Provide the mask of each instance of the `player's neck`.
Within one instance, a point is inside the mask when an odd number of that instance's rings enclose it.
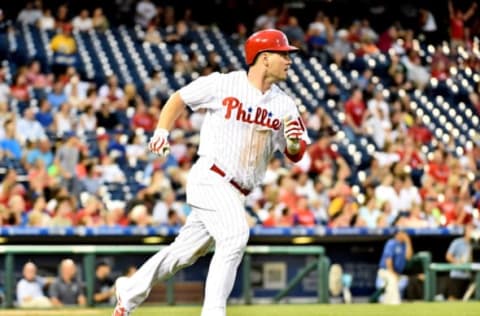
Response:
[[[247,75],[248,81],[263,94],[268,91],[271,87],[273,83],[267,78],[265,70],[256,67],[252,67],[248,70]]]

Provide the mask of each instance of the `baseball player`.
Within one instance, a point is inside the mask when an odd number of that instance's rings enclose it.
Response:
[[[169,152],[169,132],[176,119],[187,105],[192,110],[206,109],[206,116],[200,132],[199,158],[189,173],[187,188],[187,202],[193,209],[173,243],[160,251],[143,264],[131,278],[120,278],[116,284],[117,305],[112,316],[126,316],[146,299],[153,284],[172,276],[175,272],[192,264],[215,244],[215,251],[211,261],[205,287],[205,296],[201,316],[226,316],[226,300],[232,289],[238,267],[249,237],[249,230],[244,209],[245,198],[253,188],[262,182],[269,160],[275,151],[283,151],[290,160],[295,162],[301,159],[310,141],[293,100],[278,87],[275,83],[286,79],[291,60],[288,53],[298,50],[289,44],[285,34],[278,30],[270,29],[256,32],[248,38],[245,44],[246,61],[249,66],[248,71],[234,71],[227,74],[214,73],[197,79],[171,95],[160,115],[157,128],[148,145],[151,152],[166,156]]]

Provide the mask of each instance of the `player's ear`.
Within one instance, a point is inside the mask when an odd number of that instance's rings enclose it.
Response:
[[[269,52],[263,52],[261,58],[263,59],[261,59],[264,65],[264,66],[268,67],[269,65]]]

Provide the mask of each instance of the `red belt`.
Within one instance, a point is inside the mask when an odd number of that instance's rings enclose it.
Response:
[[[243,188],[234,180],[232,178],[229,182],[239,191],[244,195],[246,196],[247,195],[250,193],[250,190]],[[213,164],[210,168],[210,170],[218,174],[223,177],[225,177],[226,173],[215,164]]]

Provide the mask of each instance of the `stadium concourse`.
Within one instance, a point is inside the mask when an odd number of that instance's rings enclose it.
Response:
[[[381,28],[365,19],[348,21],[320,11],[307,23],[287,7],[267,9],[250,24],[240,24],[232,34],[224,32],[216,26],[192,20],[192,11],[175,12],[175,7],[155,5],[151,1],[141,0],[130,10],[136,10],[134,21],[110,20],[100,8],[73,12],[66,4],[53,11],[40,1],[31,2],[14,17],[1,13],[0,21],[0,227],[122,227],[181,226],[190,210],[184,201],[186,175],[196,158],[199,132],[204,113],[183,113],[171,134],[171,154],[167,159],[148,154],[146,143],[154,128],[159,112],[170,93],[201,75],[245,68],[243,44],[246,35],[254,30],[271,27],[282,29],[301,52],[293,56],[289,78],[282,88],[296,99],[313,142],[303,160],[293,166],[280,156],[271,160],[263,185],[248,196],[248,210],[251,226],[278,227],[311,227],[422,228],[459,227],[471,223],[479,226],[480,190],[480,62],[478,17],[472,14],[465,20],[460,37],[450,37],[440,32],[441,24],[427,7],[418,11],[418,24],[396,22]]]

